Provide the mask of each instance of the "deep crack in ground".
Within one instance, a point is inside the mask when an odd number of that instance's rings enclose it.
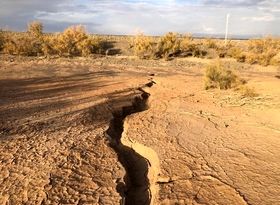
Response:
[[[126,175],[124,178],[124,182],[120,181],[117,182],[117,190],[122,197],[121,205],[147,205],[152,204],[152,192],[150,188],[150,181],[148,176],[149,168],[151,165],[149,160],[135,151],[132,147],[125,145],[121,140],[124,130],[124,122],[126,117],[132,114],[137,113],[144,111],[148,109],[148,101],[150,94],[145,91],[141,88],[137,89],[142,93],[134,97],[130,106],[124,106],[117,110],[113,110],[113,118],[110,123],[109,127],[106,133],[110,139],[111,145],[118,155],[119,160],[124,167],[126,171]],[[151,81],[144,86],[146,87],[152,87],[155,82]]]

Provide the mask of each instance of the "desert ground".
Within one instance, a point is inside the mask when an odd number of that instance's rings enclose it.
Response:
[[[145,205],[152,204],[172,205],[177,204],[267,205],[280,204],[280,82],[278,69],[274,66],[265,67],[237,62],[231,59],[222,59],[226,63],[232,65],[237,73],[248,82],[249,86],[254,87],[259,96],[245,97],[233,89],[225,90],[214,89],[205,90],[203,84],[205,67],[214,60],[193,58],[177,58],[171,61],[159,60],[143,60],[129,56],[113,56],[90,58],[55,58],[17,57],[2,55],[0,61],[0,204],[100,204],[104,205],[115,204]]]

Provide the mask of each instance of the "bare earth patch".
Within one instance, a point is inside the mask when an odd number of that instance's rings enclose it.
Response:
[[[278,74],[272,69],[255,69],[245,64],[239,72],[258,93],[258,96],[250,98],[243,97],[233,90],[203,90],[203,71],[209,60],[196,62],[196,59],[169,61],[144,61],[122,57],[123,58],[77,59],[16,59],[2,58],[0,64],[0,204],[7,204],[235,204],[278,204],[280,200],[280,178],[279,174],[280,166],[280,95]]]

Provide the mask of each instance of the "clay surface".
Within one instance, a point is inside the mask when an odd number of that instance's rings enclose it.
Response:
[[[5,58],[1,59],[0,68],[0,204],[167,204],[259,204],[268,205],[280,203],[280,102],[280,82],[275,69],[244,65],[237,73],[247,80],[249,85],[255,88],[259,96],[252,98],[243,97],[234,90],[221,91],[216,89],[206,91],[203,87],[203,78],[204,68],[210,61],[193,59],[168,61],[144,61],[127,58],[113,58],[108,57],[94,60],[76,59],[42,60],[20,59],[11,62]]]

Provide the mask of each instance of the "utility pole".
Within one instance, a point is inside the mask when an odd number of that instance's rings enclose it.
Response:
[[[228,13],[226,17],[226,25],[225,38],[225,43],[226,45],[228,40],[228,36],[229,22],[230,14]]]

